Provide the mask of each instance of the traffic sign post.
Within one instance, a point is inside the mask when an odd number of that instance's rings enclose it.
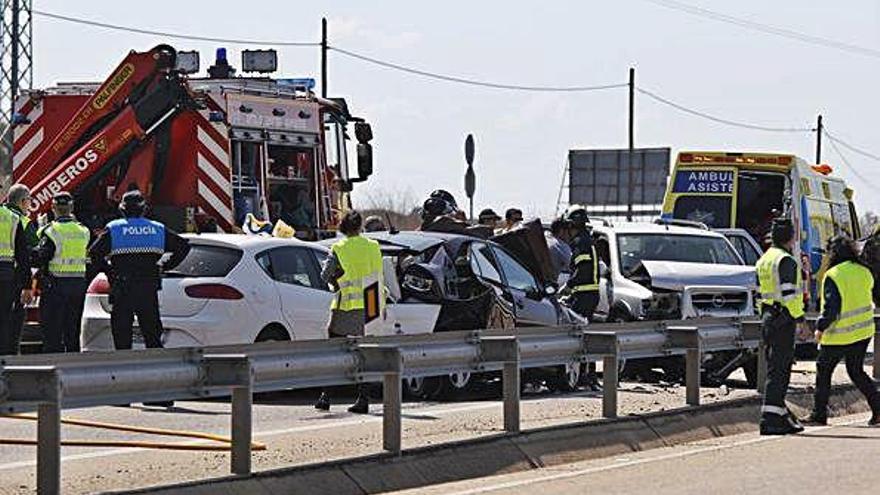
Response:
[[[465,176],[465,190],[466,194],[469,199],[469,217],[472,222],[474,218],[473,201],[476,185],[476,180],[475,173],[473,169],[473,163],[475,151],[475,147],[473,135],[469,134],[465,141],[465,156],[467,164],[467,168]]]

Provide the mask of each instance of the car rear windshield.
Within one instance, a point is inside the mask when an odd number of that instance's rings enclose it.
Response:
[[[243,252],[236,248],[199,244],[191,244],[191,248],[185,259],[176,267],[172,270],[166,271],[165,275],[169,277],[225,277],[236,266],[243,256]]]
[[[624,274],[628,274],[637,268],[642,260],[657,261],[692,262],[699,263],[740,265],[741,262],[727,240],[722,237],[716,237],[693,235],[642,234],[627,234],[618,236],[621,270]]]

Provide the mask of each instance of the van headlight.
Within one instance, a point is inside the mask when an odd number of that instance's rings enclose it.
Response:
[[[650,298],[642,300],[642,316],[648,319],[665,319],[669,318],[676,319],[680,316],[680,294],[674,292],[664,293],[655,293]]]

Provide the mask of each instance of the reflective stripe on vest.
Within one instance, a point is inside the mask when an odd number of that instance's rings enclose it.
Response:
[[[872,338],[875,332],[874,328],[872,292],[873,288],[873,277],[869,269],[857,263],[849,261],[837,265],[828,270],[823,278],[820,291],[822,307],[824,312],[824,284],[826,279],[830,278],[836,284],[841,300],[840,315],[823,334],[820,345],[846,345]]]
[[[579,263],[592,261],[593,267],[593,280],[596,280],[596,283],[575,285],[571,289],[573,293],[586,292],[593,292],[599,290],[598,277],[598,259],[595,247],[591,245],[591,253],[587,254],[588,253],[580,254],[574,258],[575,269]]]
[[[756,269],[762,301],[762,305],[772,306],[776,302],[787,309],[792,317],[799,318],[804,315],[804,309],[800,266],[796,270],[796,283],[781,283],[780,279],[779,270],[782,261],[787,258],[795,259],[789,253],[777,247],[770,247],[756,263]],[[787,291],[794,291],[786,296],[782,293]]]
[[[15,254],[15,242],[19,218],[17,214],[5,206],[0,206],[0,262],[14,262]]]
[[[90,238],[89,230],[74,220],[64,222],[53,222],[40,232],[51,240],[55,246],[54,255],[48,265],[50,274],[57,277],[84,277],[86,273],[88,243]]]
[[[364,290],[377,283],[381,294],[385,294],[382,279],[382,256],[378,243],[361,236],[353,236],[335,243],[330,250],[335,254],[344,273],[337,281],[339,289],[331,304],[331,308],[344,311],[361,310],[365,309]],[[380,305],[384,305],[384,297],[380,297]]]
[[[110,255],[139,254],[156,254],[162,256],[165,252],[165,228],[163,224],[140,217],[114,220],[106,225],[110,235],[111,243]]]

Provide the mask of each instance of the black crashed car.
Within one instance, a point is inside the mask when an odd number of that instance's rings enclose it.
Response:
[[[435,328],[435,332],[495,328],[584,324],[587,322],[557,300],[549,266],[549,255],[540,224],[535,224],[488,240],[460,234],[418,231],[366,233],[367,237],[379,242],[384,255],[393,259],[400,288],[400,301],[415,300],[442,306]],[[461,373],[438,379],[414,379],[406,383],[410,392],[420,398],[462,392],[474,383],[469,373]],[[581,378],[582,367],[576,362],[571,365],[552,370],[534,370],[529,376],[541,378],[552,389],[567,391],[576,388]]]

